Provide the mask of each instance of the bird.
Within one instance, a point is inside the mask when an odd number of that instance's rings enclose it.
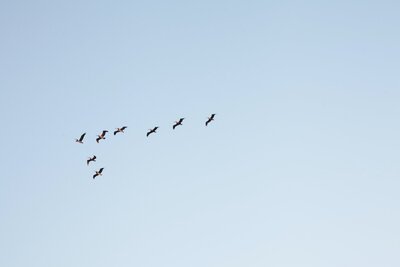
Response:
[[[114,135],[115,135],[119,132],[125,133],[124,132],[124,131],[127,127],[128,126],[124,126],[121,128],[116,128],[116,131],[114,131]]]
[[[89,159],[87,160],[87,164],[88,166],[91,161],[95,162],[96,161],[96,157],[94,154],[93,157],[89,157]]]
[[[211,117],[209,117],[205,124],[207,127],[209,123],[214,120],[214,118],[216,114],[212,114]]]
[[[97,172],[96,170],[94,176],[93,174],[93,179],[95,179],[95,177],[100,176],[98,175],[102,176],[102,172],[104,168],[100,168]]]
[[[182,125],[182,123],[185,118],[180,118],[179,121],[175,121],[175,125],[174,123],[173,128],[174,130],[177,126]]]
[[[107,130],[103,130],[103,131],[99,136],[98,134],[98,139],[97,137],[96,141],[98,144],[101,139],[105,139],[105,135],[108,131]]]
[[[83,133],[80,137],[79,139],[75,139],[76,142],[82,144],[83,144],[83,140],[86,134],[87,133]]]
[[[156,133],[156,130],[160,127],[157,126],[152,129],[149,129],[149,130],[146,135],[148,137],[150,134],[155,133]]]

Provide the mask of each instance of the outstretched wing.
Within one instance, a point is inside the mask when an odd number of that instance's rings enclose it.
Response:
[[[116,135],[119,131],[117,129],[115,132],[114,130],[114,135]]]
[[[121,129],[122,131],[126,129],[127,127],[128,126],[123,126]]]
[[[182,123],[184,119],[185,118],[180,118],[179,123]]]
[[[108,131],[107,130],[103,130],[102,135],[102,136],[106,136],[105,135]]]
[[[102,172],[104,168],[100,168],[99,173],[103,173]]]
[[[178,124],[179,123],[175,123],[173,126],[173,129],[175,129]]]
[[[83,141],[84,137],[85,137],[86,133],[83,133],[80,138],[79,140],[80,142]]]
[[[96,176],[97,178],[98,174],[97,173],[93,175],[93,179],[95,179]]]

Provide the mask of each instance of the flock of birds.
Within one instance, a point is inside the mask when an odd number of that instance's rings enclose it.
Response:
[[[107,139],[105,137],[108,132],[108,130],[103,130],[102,133],[97,136],[96,141],[98,143],[102,140],[103,140]],[[174,131],[177,126],[181,126],[185,118],[180,118],[179,120],[174,123],[172,127]],[[124,126],[120,128],[118,128],[113,132],[114,136],[118,133],[124,133],[124,131],[127,127],[128,126]],[[96,170],[94,176],[93,174],[93,179],[94,179],[98,176],[102,176],[102,171],[103,173],[104,168],[100,168],[99,170]],[[77,143],[81,144],[85,143],[83,141],[85,137],[86,133],[83,133],[80,137],[79,139],[74,139]],[[157,126],[148,131],[146,135],[148,138],[151,134],[156,133],[156,132],[159,127]],[[95,162],[97,157],[94,154],[93,157],[89,157],[86,162],[88,167],[90,163],[91,162]],[[209,123],[214,120],[214,118],[216,114],[211,114],[211,115],[207,120],[205,123],[205,126],[208,126]]]

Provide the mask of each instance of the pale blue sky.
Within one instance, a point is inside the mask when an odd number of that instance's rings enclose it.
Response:
[[[400,30],[399,1],[20,1],[0,1],[0,112],[1,116],[0,151],[0,267],[30,266],[85,267],[89,266],[194,267],[290,266],[319,267],[371,266],[396,267],[400,265],[400,137]],[[113,129],[128,124],[127,134],[108,137],[102,144],[95,144],[94,137],[103,129]],[[172,131],[172,123],[180,117],[187,117],[182,127]],[[78,145],[73,139],[87,131],[86,144]],[[210,113],[217,113],[215,122],[206,128],[204,123]],[[105,167],[104,175],[93,181],[91,177],[99,167]],[[158,133],[146,139],[147,128],[160,126]],[[99,160],[87,168],[85,160],[95,153]]]

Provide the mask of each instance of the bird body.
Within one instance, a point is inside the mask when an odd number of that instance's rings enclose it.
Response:
[[[83,140],[86,134],[87,133],[83,133],[80,137],[79,139],[75,139],[76,142],[82,144],[83,144]]]
[[[96,161],[96,157],[94,154],[93,157],[89,157],[89,159],[87,160],[87,164],[88,166],[91,161],[95,162]]]
[[[212,114],[211,117],[209,117],[205,124],[207,127],[209,123],[214,120],[214,118],[216,114]]]
[[[124,131],[127,127],[128,126],[124,126],[120,128],[116,128],[116,131],[114,131],[114,135],[115,135],[120,132],[123,133],[124,133]]]
[[[156,130],[160,127],[157,126],[152,129],[149,129],[149,130],[146,135],[148,137],[150,134],[155,133],[156,133]]]
[[[102,172],[104,168],[100,168],[97,172],[96,170],[94,176],[93,174],[93,179],[94,179],[98,176],[102,176]]]
[[[173,128],[174,130],[177,126],[182,125],[182,123],[185,118],[180,118],[179,121],[175,121],[175,125],[174,123]]]
[[[106,139],[105,136],[108,131],[107,130],[103,130],[103,131],[99,136],[98,134],[98,139],[97,137],[96,141],[98,144],[101,139]]]

